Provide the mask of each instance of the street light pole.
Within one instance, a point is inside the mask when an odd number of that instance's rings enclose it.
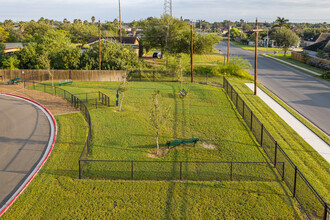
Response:
[[[230,24],[230,20],[228,23],[228,38],[227,53],[227,63],[229,63],[229,59],[230,49],[230,31],[231,27]]]
[[[100,23],[100,19],[99,21],[98,27],[99,31],[99,70],[101,70],[101,32]]]
[[[190,48],[191,46],[190,50],[191,48],[191,82],[193,82],[193,24],[191,21],[191,43]]]
[[[120,43],[122,43],[122,29],[121,14],[121,9],[120,0],[119,1],[119,22],[120,36]]]
[[[255,24],[256,25],[256,29],[252,31],[256,32],[255,33],[256,38],[255,41],[255,55],[254,72],[254,95],[257,95],[257,67],[258,51],[258,36],[260,31],[262,31],[262,29],[259,29],[258,24],[262,24],[263,23],[258,23],[258,19],[256,17],[256,22],[252,24]]]

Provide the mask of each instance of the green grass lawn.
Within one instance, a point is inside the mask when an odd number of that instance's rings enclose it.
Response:
[[[292,160],[320,194],[329,204],[330,200],[330,182],[328,181],[330,178],[330,164],[321,156],[308,144],[290,127],[258,97],[254,96],[252,91],[246,86],[243,83],[252,81],[232,79],[230,81],[236,90],[259,119],[263,123],[267,129]]]
[[[231,45],[232,44],[241,48],[245,50],[255,51],[253,50],[255,50],[255,46],[251,46],[242,44],[234,41],[231,41]],[[283,51],[283,48],[272,48],[260,47],[259,45],[258,50],[259,51]]]
[[[210,182],[186,181],[118,181],[96,180],[77,180],[78,170],[78,159],[84,145],[87,131],[85,122],[81,115],[76,113],[56,117],[58,125],[58,137],[52,153],[39,173],[17,200],[1,218],[6,219],[61,219],[66,218],[73,219],[108,219],[217,219],[221,218],[238,219],[296,219],[301,217],[295,207],[296,203],[292,199],[283,184],[277,181],[214,181]],[[185,85],[189,96],[182,100],[176,96],[179,87],[178,83],[137,83],[130,83],[130,88],[125,95],[123,112],[116,112],[113,108],[101,107],[97,109],[90,105],[94,137],[91,157],[101,159],[180,160],[229,160],[242,161],[265,160],[265,156],[256,145],[250,133],[222,91],[216,88],[193,84]],[[171,104],[173,116],[162,136],[161,141],[162,145],[168,139],[195,136],[199,136],[203,142],[216,145],[216,149],[205,149],[199,145],[195,147],[182,147],[174,148],[160,159],[148,158],[147,154],[155,149],[155,137],[148,126],[147,114],[149,96],[155,88],[161,89],[165,104]],[[72,86],[64,87],[73,92],[99,90],[109,95],[113,104],[117,83],[93,82],[74,82]]]
[[[274,57],[287,62],[293,64],[307,69],[321,74],[325,73],[325,71],[323,70],[309,65],[293,59],[291,58],[291,54],[287,54],[285,57],[284,54],[276,54],[278,55],[270,54],[266,54],[272,57]],[[311,73],[305,72],[309,74]],[[299,69],[300,71],[302,70],[300,69]]]

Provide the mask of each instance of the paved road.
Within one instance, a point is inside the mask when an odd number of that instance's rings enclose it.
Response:
[[[50,130],[50,123],[43,111],[39,108],[32,104],[23,100],[8,96],[0,95],[0,209],[20,187],[22,183],[26,180],[37,165],[43,156],[51,137]]]
[[[280,63],[265,57],[259,55],[258,60],[258,81],[279,97],[290,106],[330,136],[330,82],[321,80]],[[248,60],[254,66],[254,51],[247,51],[233,45],[231,45],[230,50],[231,55],[241,56],[243,58]],[[226,54],[227,48],[227,44],[224,43],[216,45],[216,49],[220,49],[223,54]],[[249,73],[253,74],[253,68]]]

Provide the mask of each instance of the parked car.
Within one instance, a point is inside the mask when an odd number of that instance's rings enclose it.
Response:
[[[161,58],[161,52],[154,52],[153,57],[154,58]]]

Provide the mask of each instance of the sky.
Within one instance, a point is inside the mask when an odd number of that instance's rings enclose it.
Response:
[[[259,21],[273,22],[278,17],[284,17],[290,20],[290,22],[308,22],[312,23],[321,22],[325,22],[330,23],[330,0],[229,0],[172,0],[173,14],[174,17],[193,20],[205,20],[211,22],[227,20],[238,21],[241,19],[252,22],[258,17]],[[118,11],[118,0],[0,0],[0,22],[9,19],[16,21],[24,21],[37,20],[41,17],[62,21],[65,18],[72,21],[76,18],[90,21],[92,16],[103,21],[112,21],[119,18]],[[163,14],[164,0],[121,0],[122,21],[127,22],[144,19],[148,17],[159,17]]]

